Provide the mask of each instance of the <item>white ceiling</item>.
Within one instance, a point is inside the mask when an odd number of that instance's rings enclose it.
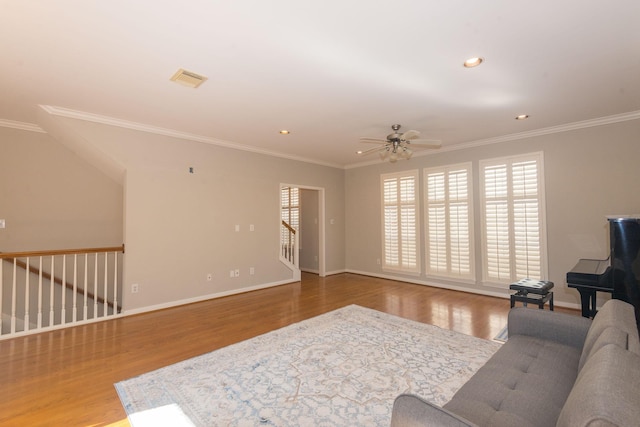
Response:
[[[443,140],[443,150],[480,141],[607,117],[640,112],[640,0],[540,0],[535,2],[492,0],[328,0],[312,2],[301,0],[187,0],[176,2],[149,0],[0,0],[0,123],[37,123],[38,105],[54,106],[57,113],[108,121],[160,131],[177,131],[207,142],[222,142],[343,167],[378,158],[359,158],[354,151],[372,147],[358,142],[360,136],[385,138],[394,122],[422,132],[421,137]],[[168,80],[180,67],[209,77],[199,89],[187,88]],[[478,68],[465,69],[462,61],[473,56],[486,58]],[[527,121],[514,121],[516,114],[530,114]],[[280,128],[292,131],[287,137],[279,134]]]

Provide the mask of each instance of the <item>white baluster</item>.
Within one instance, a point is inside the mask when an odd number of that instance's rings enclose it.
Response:
[[[88,300],[87,296],[88,292],[88,255],[86,252],[84,255],[84,286],[83,284],[84,291],[83,314],[83,319],[87,321],[88,311]]]
[[[49,303],[50,301],[49,323],[49,327],[54,326],[55,316],[54,306],[55,300],[54,288],[55,282],[54,284],[55,272],[55,257],[51,254],[50,271],[51,279],[49,280],[50,284],[50,296]]]
[[[61,287],[62,291],[61,296],[61,323],[62,325],[66,324],[66,254],[62,255],[62,259],[63,263],[62,268],[62,283]]]
[[[43,300],[43,276],[42,272],[43,268],[43,258],[41,255],[39,258],[39,263],[38,286],[38,301],[37,324],[38,329],[42,328],[42,318],[43,314],[42,310],[43,310],[42,304]]]
[[[11,318],[11,333],[16,333],[16,311],[17,285],[16,281],[17,271],[17,260],[18,259],[14,258],[13,263],[13,267],[12,290],[12,295]]]
[[[94,254],[94,288],[93,292],[94,308],[93,317],[91,318],[97,318],[98,316],[98,303],[97,299],[98,283],[98,253]]]
[[[77,254],[74,254],[73,265],[73,306],[72,321],[75,322],[77,321]]]
[[[113,290],[114,295],[113,300],[113,315],[117,315],[118,313],[118,252],[114,252],[114,275],[113,286],[114,292]]]
[[[29,272],[30,264],[30,258],[28,257],[26,258],[25,279],[25,303],[24,310],[25,308],[23,330],[28,332],[29,326],[29,316],[30,294],[30,270]]]
[[[104,254],[104,283],[103,306],[103,317],[106,317],[108,314],[108,254],[106,251]]]

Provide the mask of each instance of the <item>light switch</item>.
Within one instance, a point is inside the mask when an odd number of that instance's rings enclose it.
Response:
[[[238,232],[240,231],[240,225],[235,225],[235,231]]]
[[[0,229],[4,229],[5,227],[5,219],[0,219]]]

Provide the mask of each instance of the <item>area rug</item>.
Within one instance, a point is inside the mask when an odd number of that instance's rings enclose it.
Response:
[[[508,339],[508,326],[505,326],[494,338],[494,340],[502,342],[506,342]]]
[[[413,393],[439,405],[446,403],[453,395],[498,348],[501,344],[390,315],[360,306],[351,305],[191,359],[117,383],[116,388],[133,427],[162,426],[389,426],[393,401],[400,393]]]

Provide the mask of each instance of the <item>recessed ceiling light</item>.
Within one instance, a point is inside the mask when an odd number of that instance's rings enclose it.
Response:
[[[287,135],[291,133],[290,132],[289,130],[283,130],[285,129],[279,131],[279,133],[283,135]]]
[[[515,119],[518,120],[524,120],[529,118],[529,115],[525,114],[523,114],[516,116]]]
[[[472,68],[477,66],[481,64],[484,60],[483,58],[479,57],[474,57],[466,60],[463,65],[467,68]]]

